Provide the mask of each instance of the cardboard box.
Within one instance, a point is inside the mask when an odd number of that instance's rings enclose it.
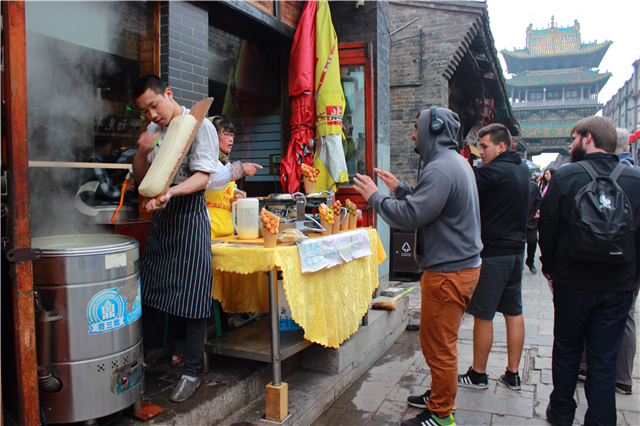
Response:
[[[291,309],[287,300],[286,299],[285,291],[283,287],[283,283],[281,279],[277,281],[278,306],[279,328],[280,331],[302,330],[302,327],[297,324],[291,317]]]

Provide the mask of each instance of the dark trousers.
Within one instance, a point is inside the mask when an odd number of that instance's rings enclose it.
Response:
[[[537,244],[537,228],[531,229],[527,228],[526,232],[527,256],[525,263],[528,266],[533,266],[535,259],[535,255]]]
[[[201,365],[201,361],[203,354],[206,333],[207,319],[205,318],[198,319],[184,318],[186,326],[185,364],[182,374],[191,377],[197,377]]]
[[[584,421],[584,425],[616,425],[615,389],[617,352],[622,340],[625,322],[632,302],[632,292],[603,292],[574,290],[554,281],[554,340],[552,360],[552,373],[554,389],[550,397],[549,408],[553,416],[560,425],[573,425],[577,405],[574,398],[583,348],[586,343],[588,372],[588,378],[585,384],[585,390],[588,406]]]

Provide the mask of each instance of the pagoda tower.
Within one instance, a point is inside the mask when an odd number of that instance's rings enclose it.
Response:
[[[550,26],[545,29],[533,29],[531,23],[526,32],[526,45],[525,49],[501,50],[507,66],[507,72],[515,75],[506,81],[507,88],[515,117],[519,120],[524,141],[528,144],[527,157],[544,152],[558,152],[562,155],[568,155],[567,149],[571,142],[570,131],[574,124],[582,118],[594,115],[604,106],[598,101],[598,94],[611,76],[611,73],[600,73],[597,68],[613,41],[582,43],[579,24],[576,19],[573,26],[565,27],[557,27],[552,16]]]

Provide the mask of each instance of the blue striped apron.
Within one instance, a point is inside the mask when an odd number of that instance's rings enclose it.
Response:
[[[211,314],[211,300],[213,277],[211,250],[211,225],[207,210],[204,189],[193,194],[172,197],[165,209],[153,213],[152,219],[141,262],[141,283],[142,303],[181,317],[190,318],[208,318]]]

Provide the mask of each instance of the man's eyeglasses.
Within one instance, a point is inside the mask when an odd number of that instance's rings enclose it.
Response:
[[[235,136],[235,134],[231,133],[221,133],[220,135],[227,137],[234,138]]]

